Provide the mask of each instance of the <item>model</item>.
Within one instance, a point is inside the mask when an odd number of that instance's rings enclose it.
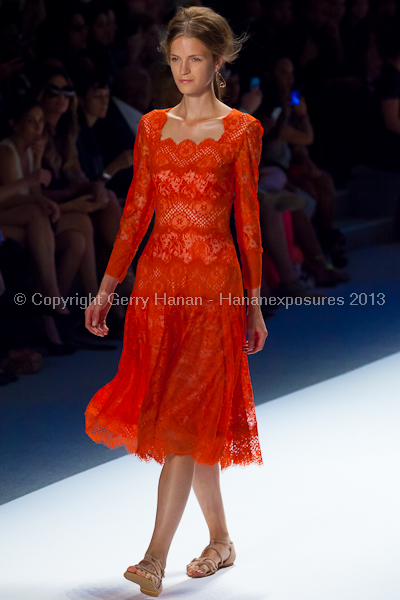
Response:
[[[122,446],[142,459],[162,463],[155,528],[144,559],[127,570],[124,577],[140,585],[141,592],[154,597],[160,595],[168,551],[180,521],[192,486],[208,525],[211,541],[200,557],[187,565],[187,575],[202,578],[234,563],[235,551],[226,523],[219,481],[220,470],[232,465],[262,464],[253,396],[247,356],[262,350],[267,334],[260,306],[261,266],[262,252],[257,191],[263,129],[257,119],[220,102],[221,64],[233,61],[241,45],[224,18],[207,7],[180,8],[167,26],[161,45],[183,98],[174,108],[152,110],[140,119],[134,150],[134,173],[113,251],[96,299],[86,310],[86,327],[99,337],[107,334],[106,318],[117,282],[121,283],[156,210],[155,226],[137,265],[136,279],[126,312],[124,343],[118,371],[114,379],[94,395],[86,411],[86,431],[93,440],[113,448]],[[230,230],[230,216],[233,203],[242,270],[242,274]],[[247,304],[242,284],[247,288]]]

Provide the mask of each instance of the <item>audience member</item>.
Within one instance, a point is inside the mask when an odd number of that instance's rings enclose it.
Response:
[[[102,240],[104,253],[110,253],[117,233],[122,212],[120,205],[115,195],[105,187],[105,182],[98,180],[91,182],[82,170],[79,161],[77,148],[78,128],[77,108],[78,104],[75,90],[66,73],[51,70],[39,95],[45,114],[48,136],[48,141],[44,156],[44,164],[53,174],[52,183],[46,191],[46,195],[59,202],[62,213],[74,211],[73,219],[78,229],[83,222],[88,240],[94,236],[91,232],[93,226],[95,234]],[[85,274],[85,293],[93,293],[92,286],[97,278],[93,272],[93,256],[90,260],[90,272]]]
[[[164,64],[154,64],[149,70],[152,83],[152,93],[151,106],[155,109],[169,108],[178,105],[182,98],[182,95],[177,86],[172,75],[170,67]]]
[[[39,29],[36,44],[36,53],[38,58],[43,64],[51,62],[54,64],[54,60],[58,58],[58,63],[61,68],[63,66],[73,80],[80,75],[81,72],[90,68],[94,69],[94,65],[92,59],[88,56],[87,49],[88,27],[84,15],[84,6],[78,0],[74,0],[67,5],[60,7],[58,12],[53,16],[48,16]]]
[[[103,157],[104,164],[109,164],[119,157],[126,150],[133,152],[138,123],[142,115],[150,110],[150,105],[152,94],[150,74],[140,67],[127,67],[120,70],[111,89],[112,93],[106,117],[97,121],[94,127],[99,140],[100,150]],[[115,176],[109,186],[120,198],[125,198],[128,192],[133,173],[132,169],[122,171]]]
[[[41,168],[40,142],[44,127],[44,114],[37,101],[28,99],[13,111],[11,122],[13,133],[0,142],[0,227],[4,236],[15,241],[28,250],[33,263],[33,269],[39,292],[44,297],[52,298],[53,310],[48,310],[44,302],[40,305],[44,315],[44,322],[48,339],[48,347],[56,353],[66,352],[52,317],[54,312],[63,315],[69,314],[68,308],[62,303],[55,262],[55,252],[57,245],[51,225],[56,223],[60,217],[60,211],[58,205],[44,196],[40,188],[40,184],[49,185],[51,178],[50,172]],[[65,245],[65,239],[60,242],[60,248],[63,252],[63,265],[72,263],[76,266],[76,254],[79,262],[82,247],[81,240],[74,234],[70,240],[77,247]]]
[[[113,83],[117,70],[114,53],[114,45],[116,34],[118,29],[115,11],[113,10],[112,3],[106,0],[93,0],[87,5],[86,16],[87,23],[89,27],[88,44],[88,54],[92,61],[95,69],[105,77],[109,85]]]
[[[385,60],[384,66],[380,75],[375,82],[375,126],[372,130],[373,144],[371,151],[371,157],[373,165],[381,169],[400,172],[400,28],[398,24],[390,33],[385,43],[381,42],[381,50]]]
[[[297,158],[301,157],[302,171],[297,170],[300,186],[295,186],[289,182],[286,187],[291,191],[302,194],[308,202],[304,208],[293,210],[291,215],[294,233],[305,256],[304,266],[314,277],[318,285],[331,286],[348,280],[348,274],[335,268],[329,268],[326,258],[315,233],[311,218],[315,220],[321,227],[324,246],[338,253],[342,250],[338,238],[343,243],[340,233],[333,228],[333,207],[334,199],[333,190],[329,188],[331,179],[316,167],[309,157],[306,148],[312,144],[314,139],[314,132],[308,116],[304,98],[293,93],[292,87],[294,82],[292,62],[287,58],[280,58],[274,64],[264,90],[266,100],[258,112],[267,134],[264,140],[260,173],[262,178],[264,165],[271,166],[280,169],[289,176],[292,159],[292,147],[299,148]],[[339,257],[343,260],[339,266],[344,266],[342,252]],[[276,122],[271,128],[271,120]]]
[[[79,134],[77,142],[79,163],[89,180],[94,181],[102,179],[108,183],[120,171],[132,167],[133,161],[133,151],[125,150],[110,163],[105,166],[100,150],[98,137],[94,126],[98,119],[104,119],[107,113],[110,97],[110,90],[106,81],[95,72],[87,72],[77,87],[79,102],[78,114],[79,122]]]
[[[104,270],[118,229],[122,208],[132,179],[134,142],[140,117],[151,110],[169,108],[181,102],[181,94],[159,50],[159,28],[174,13],[174,5],[164,0],[60,0],[56,5],[40,0],[25,3],[3,2],[0,7],[0,140],[0,187],[0,224],[6,249],[21,248],[22,256],[31,256],[35,273],[35,286],[55,298],[63,296],[78,282],[86,294],[98,291],[98,274]],[[246,0],[241,6],[222,0],[215,7],[230,20],[236,33],[250,36],[236,64],[224,64],[221,71],[227,85],[222,91],[222,102],[259,118],[265,130],[259,182],[260,216],[264,249],[271,258],[281,281],[278,293],[303,295],[306,289],[293,262],[291,230],[304,256],[303,270],[313,275],[318,285],[333,285],[347,279],[349,274],[329,266],[345,266],[344,239],[333,223],[335,183],[345,184],[352,166],[364,162],[370,149],[372,165],[399,172],[400,156],[400,54],[397,0],[321,0]],[[46,336],[62,353],[61,317],[56,314],[46,315]],[[35,89],[40,100],[18,115],[21,98],[28,98]],[[134,268],[153,228],[154,216],[133,263]],[[133,276],[130,269],[125,291],[129,294]],[[260,77],[262,88],[249,84],[253,77]],[[192,0],[191,4],[202,5],[202,0]]]

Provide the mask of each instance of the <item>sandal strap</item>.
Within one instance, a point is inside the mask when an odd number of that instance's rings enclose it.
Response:
[[[212,549],[219,555],[221,563],[219,563],[220,565],[223,561],[223,558],[220,551],[219,550],[213,543],[211,543],[202,551],[204,552],[205,550]],[[208,557],[203,557],[206,558],[210,558]],[[200,558],[202,558],[201,556]]]
[[[164,570],[161,566],[160,560],[156,558],[149,554],[146,554],[144,559],[134,566],[141,568],[139,569],[145,571],[161,580],[165,575]],[[144,566],[142,566],[142,562],[147,562],[151,564],[155,570],[155,572]]]
[[[231,541],[224,540],[216,538],[212,538],[208,546],[203,550],[202,555],[207,549],[212,549],[218,554],[220,558],[220,562],[218,564],[213,558],[206,556],[201,556],[192,560],[190,564],[195,567],[204,565],[210,568],[211,571],[217,571],[220,565],[223,564],[224,560],[219,549],[215,544],[217,543],[221,543],[225,545],[232,545]],[[212,564],[207,564],[207,561],[211,561]]]
[[[204,565],[208,567],[210,571],[214,571],[214,572],[218,570],[218,565],[214,559],[206,556],[207,557],[200,557],[196,559],[193,559],[189,564],[194,567],[200,567]],[[212,564],[208,564],[208,560],[210,563]]]

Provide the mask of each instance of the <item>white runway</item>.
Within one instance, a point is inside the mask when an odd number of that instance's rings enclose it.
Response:
[[[229,469],[221,476],[230,533],[237,551],[237,564],[203,580],[192,580],[185,575],[185,565],[208,544],[208,532],[193,493],[170,550],[161,598],[215,600],[400,600],[400,353],[346,374],[262,405],[257,410],[264,465]],[[146,464],[128,455],[25,496],[0,507],[0,600],[127,600],[144,599],[137,586],[122,578],[126,567],[142,559],[153,529],[158,479],[161,467],[154,463]]]

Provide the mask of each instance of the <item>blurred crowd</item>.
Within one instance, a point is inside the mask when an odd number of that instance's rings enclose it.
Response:
[[[148,111],[176,106],[182,97],[158,48],[160,30],[174,14],[177,3],[173,0],[0,0],[0,385],[12,382],[22,373],[31,373],[41,369],[43,355],[64,356],[81,349],[109,350],[115,347],[111,337],[122,338],[125,307],[113,306],[109,314],[110,340],[97,339],[84,330],[82,297],[94,297],[111,252],[133,172],[133,148],[139,120]],[[348,281],[345,235],[334,225],[336,188],[343,185],[352,167],[360,163],[394,171],[400,171],[400,40],[396,0],[244,0],[239,3],[223,0],[210,6],[225,16],[236,34],[251,34],[237,61],[220,69],[227,86],[221,89],[223,103],[259,118],[264,128],[259,187],[260,219],[264,252],[262,296],[321,296],[313,287],[332,287]],[[115,290],[122,296],[131,294],[137,262],[152,230],[152,222],[124,282]],[[235,240],[235,220],[232,212],[232,232]],[[182,4],[202,6],[201,0]],[[274,313],[271,308],[264,311],[266,318]]]

